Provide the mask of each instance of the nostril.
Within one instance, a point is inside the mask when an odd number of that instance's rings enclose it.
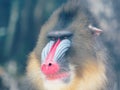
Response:
[[[52,63],[49,63],[48,66],[52,66]]]

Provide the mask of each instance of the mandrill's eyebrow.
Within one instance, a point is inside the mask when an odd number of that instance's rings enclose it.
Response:
[[[65,38],[73,36],[73,32],[66,30],[63,31],[63,30],[59,31],[52,31],[48,33],[47,37],[50,38]]]

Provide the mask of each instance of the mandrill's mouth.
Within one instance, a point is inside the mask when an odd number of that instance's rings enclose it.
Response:
[[[64,73],[59,73],[46,75],[46,79],[49,80],[54,80],[65,79],[69,77],[70,75],[70,73],[66,72],[62,72]]]

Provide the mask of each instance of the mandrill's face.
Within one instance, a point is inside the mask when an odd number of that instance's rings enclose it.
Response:
[[[41,72],[42,72],[44,77],[46,78],[44,79],[51,80],[62,80],[66,82],[68,82],[70,78],[70,70],[71,72],[70,68],[69,61],[67,57],[68,57],[68,54],[67,54],[69,51],[72,43],[71,39],[73,35],[73,33],[69,31],[65,30],[67,31],[62,31],[63,30],[59,31],[53,31],[49,33],[48,32],[48,37],[49,41],[48,42],[43,49],[41,55]]]

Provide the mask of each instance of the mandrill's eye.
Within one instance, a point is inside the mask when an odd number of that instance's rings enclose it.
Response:
[[[59,38],[62,39],[64,39],[69,38],[73,36],[73,33],[67,30],[62,30],[60,31],[52,31],[48,33],[48,38],[49,38],[54,40],[55,38],[55,40]]]

